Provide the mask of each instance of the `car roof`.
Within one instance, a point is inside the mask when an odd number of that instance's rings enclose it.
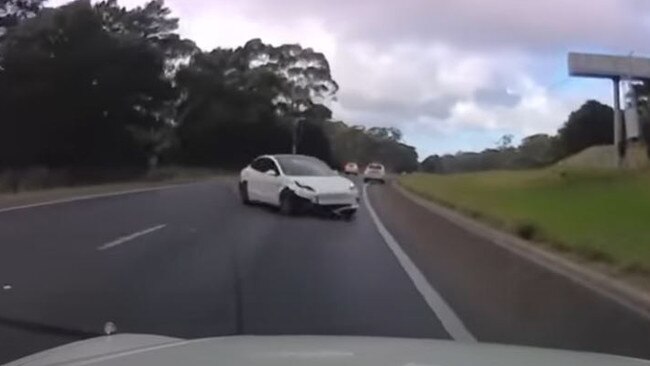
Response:
[[[257,157],[260,158],[265,158],[263,157],[269,158],[276,159],[274,160],[285,158],[297,158],[295,157],[302,158],[316,160],[321,161],[321,160],[315,157],[306,155],[296,154],[271,154],[269,155],[264,155]]]
[[[260,158],[265,157],[276,158],[280,158],[297,157],[312,158],[316,158],[311,156],[298,154],[268,154],[264,155],[261,155],[256,158]]]

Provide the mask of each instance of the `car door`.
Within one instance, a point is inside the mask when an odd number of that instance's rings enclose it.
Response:
[[[252,172],[250,181],[248,183],[249,194],[251,199],[257,201],[272,204],[277,204],[277,194],[274,195],[274,190],[278,185],[280,179],[279,176],[279,171],[275,163],[269,157],[262,157],[255,160],[251,165]],[[269,175],[269,171],[274,172],[275,175]]]
[[[264,177],[264,173],[268,168],[268,158],[261,157],[254,160],[250,165],[250,170],[248,171],[247,184],[249,198],[254,201],[258,201],[265,202],[263,193]]]
[[[263,171],[260,178],[260,193],[262,197],[261,200],[266,203],[277,205],[279,204],[279,194],[281,182],[281,178],[280,171],[276,163],[271,158],[265,158],[263,166]],[[268,173],[273,171],[273,174]]]

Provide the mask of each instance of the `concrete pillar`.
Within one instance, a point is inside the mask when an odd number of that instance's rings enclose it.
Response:
[[[623,159],[621,152],[621,145],[623,141],[622,130],[622,121],[620,107],[620,78],[616,77],[617,78],[613,78],[613,92],[614,101],[613,105],[614,115],[614,144],[616,155],[616,161],[618,167],[622,167]]]

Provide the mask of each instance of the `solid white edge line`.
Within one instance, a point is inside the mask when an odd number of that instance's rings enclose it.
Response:
[[[97,247],[97,251],[103,251],[109,249],[127,242],[142,236],[164,228],[167,224],[162,224],[152,227],[148,228],[126,236],[121,237],[117,239]]]
[[[170,189],[186,185],[190,185],[198,182],[192,182],[190,183],[183,183],[167,185],[155,187],[150,187],[128,190],[95,194],[86,195],[70,197],[56,200],[53,200],[36,203],[4,208],[0,208],[0,213],[8,212],[18,210],[38,207],[59,204],[93,199],[123,195]]]
[[[380,234],[389,248],[393,253],[401,266],[407,274],[420,294],[421,294],[427,304],[438,318],[447,332],[454,340],[469,343],[477,341],[454,311],[431,285],[404,251],[401,246],[393,237],[383,224],[374,210],[367,194],[367,184],[363,186],[363,196],[365,204]]]

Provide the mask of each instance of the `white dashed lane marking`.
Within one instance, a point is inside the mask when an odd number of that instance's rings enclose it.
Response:
[[[166,223],[152,227],[148,228],[126,236],[124,236],[110,242],[104,244],[96,248],[99,251],[103,251],[112,248],[130,241],[142,236],[149,234],[166,227]]]

